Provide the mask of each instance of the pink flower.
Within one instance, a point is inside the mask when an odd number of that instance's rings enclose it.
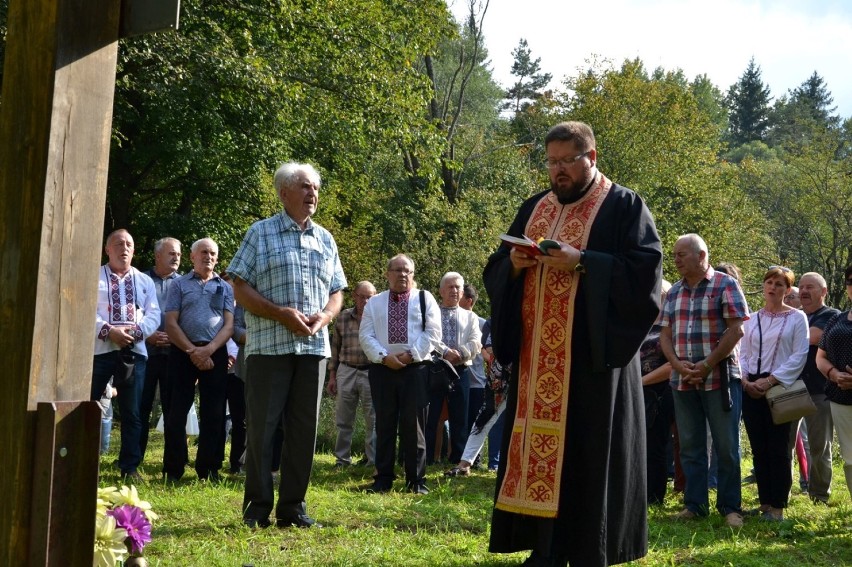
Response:
[[[128,505],[123,505],[110,510],[106,513],[114,518],[117,526],[126,530],[132,553],[140,553],[145,545],[151,541],[151,524],[147,518],[143,510],[136,506]]]

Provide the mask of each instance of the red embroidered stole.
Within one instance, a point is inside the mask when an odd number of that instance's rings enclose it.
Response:
[[[538,268],[526,270],[522,308],[523,335],[518,378],[518,400],[513,422],[505,475],[495,504],[498,509],[527,515],[553,518],[557,516],[563,466],[571,363],[571,352],[574,306],[580,275],[539,264]],[[526,226],[526,234],[535,240],[541,237],[554,239],[582,250],[586,247],[591,226],[612,183],[601,174],[584,197],[574,203],[562,206],[552,191],[537,203]]]

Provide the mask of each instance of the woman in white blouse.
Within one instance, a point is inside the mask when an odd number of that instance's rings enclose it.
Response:
[[[782,521],[792,483],[791,452],[788,446],[791,423],[776,425],[772,422],[770,410],[765,398],[766,391],[776,384],[791,385],[799,378],[807,359],[809,331],[806,314],[783,303],[784,299],[791,291],[795,276],[789,268],[773,266],[764,274],[763,283],[764,307],[750,316],[744,325],[744,336],[741,342],[742,365],[749,379],[743,382],[743,418],[751,445],[760,506],[753,514],[760,514],[764,520]]]

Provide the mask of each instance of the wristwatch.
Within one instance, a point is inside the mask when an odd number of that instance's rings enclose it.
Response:
[[[586,254],[585,250],[580,251],[580,257],[577,263],[574,268],[574,272],[582,274],[586,273],[586,268],[584,263]]]

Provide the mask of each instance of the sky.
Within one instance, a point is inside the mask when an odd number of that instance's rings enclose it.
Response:
[[[624,0],[598,0],[594,2],[579,2],[572,0],[491,0],[484,20],[483,29],[494,78],[505,87],[515,82],[510,72],[513,60],[512,53],[521,38],[527,39],[533,58],[541,58],[541,71],[553,74],[552,88],[560,88],[565,76],[574,76],[594,58],[609,60],[618,68],[625,59],[641,58],[648,73],[660,66],[669,72],[681,68],[689,80],[704,73],[724,93],[741,77],[753,56],[774,100],[802,84],[816,71],[823,79],[834,99],[837,114],[844,118],[852,118],[852,1],[848,0]],[[446,0],[458,20],[467,13],[468,0]]]

